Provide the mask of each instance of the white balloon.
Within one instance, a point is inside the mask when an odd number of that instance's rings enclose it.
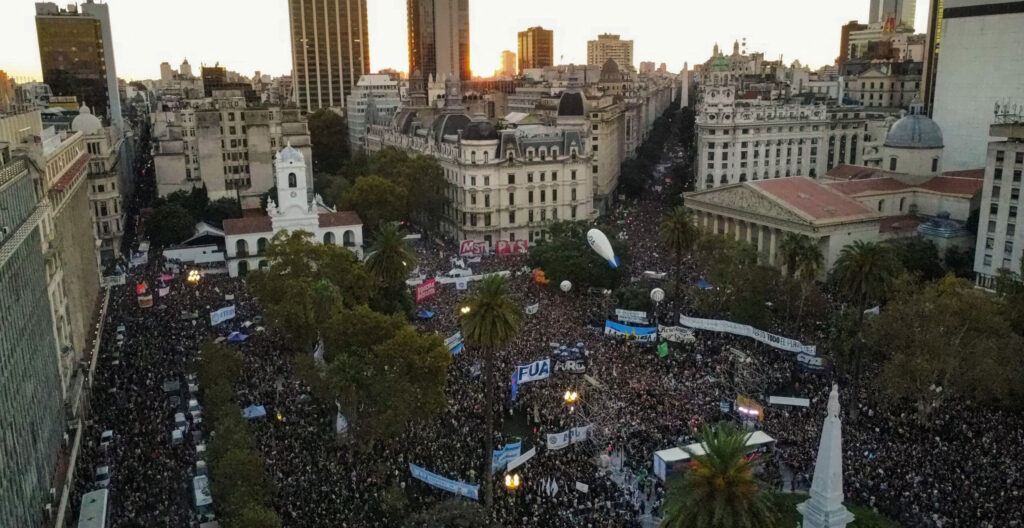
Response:
[[[665,293],[663,289],[659,288],[653,288],[650,293],[650,298],[655,302],[660,303],[665,297]]]
[[[597,229],[592,229],[587,232],[587,239],[590,246],[596,253],[608,262],[612,268],[618,268],[619,262],[609,241],[605,234],[601,231]]]
[[[567,280],[565,280],[560,283],[560,288],[563,292],[567,292],[571,290],[572,286],[571,282]]]

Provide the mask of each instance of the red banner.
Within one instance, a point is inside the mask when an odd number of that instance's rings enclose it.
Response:
[[[527,240],[509,241],[502,240],[497,242],[496,249],[496,253],[498,256],[502,256],[514,254],[524,254],[528,252],[528,244]]]
[[[415,302],[421,302],[433,296],[436,292],[436,279],[430,279],[415,287]]]
[[[460,245],[460,256],[482,256],[487,254],[488,247],[486,242],[479,242],[471,240],[463,240]]]

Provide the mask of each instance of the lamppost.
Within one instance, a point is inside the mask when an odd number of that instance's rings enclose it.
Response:
[[[463,316],[468,315],[471,311],[471,307],[467,305],[460,308],[460,311]]]
[[[193,269],[188,272],[187,278],[187,282],[194,285],[198,283],[201,278],[201,272],[197,269]]]
[[[577,391],[567,389],[563,396],[563,399],[568,406],[569,404],[570,413],[574,413],[574,408],[579,396]]]
[[[521,479],[520,474],[517,473],[513,474],[506,474],[504,479],[505,485],[508,490],[512,491],[518,488],[521,484]]]

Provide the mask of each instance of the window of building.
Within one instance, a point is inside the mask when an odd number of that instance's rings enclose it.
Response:
[[[534,191],[530,190],[529,192],[528,190],[528,203],[531,204],[534,202]]]
[[[477,203],[477,198],[475,193],[470,193],[470,205],[476,205]]]
[[[486,207],[490,207],[490,195],[488,194],[487,193],[484,197],[484,206]]]
[[[528,212],[528,221],[529,223],[533,223],[534,221],[534,212],[531,208]]]
[[[598,166],[597,165],[593,165],[595,166],[592,166],[592,173],[594,174],[598,174],[599,170]]]
[[[515,204],[515,200],[514,199],[515,195],[513,192],[509,192],[508,195],[508,201],[509,205],[513,205]]]
[[[508,216],[508,220],[509,224],[515,224],[515,211],[509,211]]]
[[[892,157],[890,158],[889,169],[891,171],[895,171],[897,167],[897,159],[896,157]]]
[[[296,188],[297,186],[297,178],[295,173],[289,173],[288,178],[288,184],[289,188]]]
[[[471,214],[470,217],[470,223],[471,227],[476,227],[477,225],[477,215],[475,214]]]
[[[577,172],[574,168],[572,171],[571,169],[571,180],[574,181],[576,180],[576,176]]]
[[[546,192],[545,190],[541,190],[540,193],[540,203],[545,203],[546,199]]]
[[[1005,152],[1001,150],[997,150],[999,151],[996,151],[996,162],[1001,164],[1004,160]]]
[[[540,221],[542,222],[546,221],[546,209],[541,209],[540,212]]]
[[[508,184],[510,185],[514,185],[515,183],[515,174],[510,174],[512,173],[508,174]]]
[[[557,181],[558,172],[556,171],[552,171],[551,180],[553,182]]]
[[[470,179],[470,185],[472,186],[476,186],[476,176],[471,176]]]
[[[938,162],[939,162],[938,158],[933,158],[932,160],[931,167],[931,171],[933,172],[937,172],[938,168]]]
[[[995,217],[998,213],[998,205],[997,203],[994,203],[990,204],[990,214]]]
[[[533,174],[532,172],[528,172],[527,175],[527,183],[533,183]]]

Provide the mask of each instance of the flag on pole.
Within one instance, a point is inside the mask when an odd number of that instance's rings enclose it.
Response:
[[[657,352],[659,357],[664,357],[668,355],[668,346],[667,342],[664,342],[664,341],[659,344],[657,348]]]
[[[517,395],[518,387],[518,369],[515,369],[512,375],[511,386],[511,401],[515,401]]]

